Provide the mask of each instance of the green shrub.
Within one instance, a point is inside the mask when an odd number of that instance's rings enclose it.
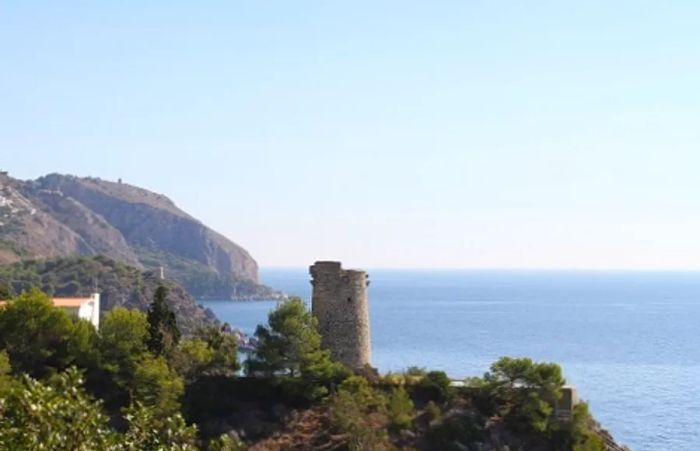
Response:
[[[335,395],[330,398],[329,406],[331,426],[335,433],[344,434],[348,440],[348,449],[355,451],[370,450],[382,451],[394,449],[388,438],[387,429],[388,421],[386,409],[386,400],[383,395],[370,387],[366,379],[359,376],[352,376],[342,383]]]
[[[391,427],[398,430],[410,428],[415,414],[414,404],[406,391],[403,387],[399,387],[393,389],[388,397],[387,406],[387,411],[389,419],[389,423]]]
[[[28,450],[52,450],[65,449],[83,451],[115,449],[116,436],[108,427],[108,418],[102,413],[100,404],[85,393],[81,386],[82,380],[78,370],[70,369],[64,373],[56,375],[49,383],[45,384],[25,376],[23,384],[11,391],[9,395],[0,400],[0,442],[5,449]]]
[[[421,397],[438,402],[443,402],[449,400],[454,395],[454,391],[450,385],[451,381],[444,371],[429,371],[418,383],[416,388]]]
[[[460,451],[468,448],[469,445],[481,438],[482,432],[481,422],[476,418],[468,414],[463,414],[452,416],[432,425],[426,436],[428,441],[433,449],[444,451]]]
[[[225,434],[210,441],[207,447],[207,451],[245,451],[248,447],[236,436]]]
[[[440,419],[442,415],[442,412],[438,405],[433,401],[429,401],[425,407],[425,412],[430,423],[434,422]]]
[[[133,398],[154,411],[159,416],[168,417],[180,411],[180,398],[184,391],[184,385],[182,380],[168,365],[163,357],[148,356],[137,365],[132,382]]]

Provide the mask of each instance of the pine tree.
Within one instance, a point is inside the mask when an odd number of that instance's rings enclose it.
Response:
[[[176,346],[179,341],[181,334],[177,326],[175,314],[169,307],[166,302],[168,291],[166,287],[162,285],[156,289],[153,301],[150,306],[147,315],[149,329],[148,346],[149,350],[157,356],[168,354]]]

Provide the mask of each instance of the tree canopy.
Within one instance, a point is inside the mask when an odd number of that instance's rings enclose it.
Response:
[[[294,297],[281,303],[268,315],[268,326],[259,325],[256,330],[257,348],[248,360],[246,369],[248,374],[267,377],[297,377],[310,388],[309,397],[316,398],[328,393],[328,384],[341,380],[349,375],[349,370],[342,365],[331,360],[329,351],[321,348],[321,337],[317,328],[317,321],[300,298]]]
[[[168,293],[168,289],[161,284],[155,291],[154,298],[147,313],[148,329],[149,333],[148,342],[148,347],[151,352],[158,356],[169,353],[176,347],[180,339],[181,334],[177,326],[175,313],[171,310],[166,301]]]
[[[92,353],[91,345],[94,339],[95,330],[89,325],[72,318],[63,310],[54,308],[47,295],[35,289],[19,296],[14,300],[7,303],[0,311],[0,349],[4,349],[9,356],[14,370],[36,377],[43,377],[49,374],[66,369]]]
[[[504,357],[491,365],[490,372],[486,373],[484,378],[493,396],[502,405],[504,417],[512,424],[519,427],[528,427],[535,431],[542,432],[546,430],[550,422],[554,402],[561,397],[561,389],[565,382],[559,365],[552,363],[545,363],[535,362],[528,358],[516,358]]]

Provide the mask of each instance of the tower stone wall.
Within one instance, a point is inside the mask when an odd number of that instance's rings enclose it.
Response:
[[[312,311],[318,321],[323,346],[329,349],[333,358],[354,369],[360,369],[371,363],[371,350],[368,299],[367,295],[368,277],[365,271],[343,269],[340,262],[319,261],[310,267],[311,281],[313,287],[312,302]]]

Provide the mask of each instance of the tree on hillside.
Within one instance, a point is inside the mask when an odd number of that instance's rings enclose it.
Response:
[[[134,374],[130,387],[134,400],[153,410],[161,419],[170,416],[180,411],[180,399],[184,391],[184,382],[168,364],[164,357],[154,357],[149,355],[139,363]]]
[[[235,375],[239,368],[237,356],[237,339],[232,334],[226,333],[216,326],[198,328],[194,337],[181,341],[171,357],[170,362],[176,371],[187,380],[191,381],[201,376],[222,376],[231,377]]]
[[[45,294],[35,289],[20,296],[0,310],[0,349],[4,349],[9,356],[14,372],[26,372],[33,377],[40,378],[75,364],[85,367],[94,351],[95,331],[87,322],[71,318],[66,312],[53,306]]]
[[[240,368],[238,360],[238,344],[235,336],[226,332],[219,327],[212,326],[198,328],[194,336],[206,342],[208,347],[213,350],[213,354],[212,359],[206,371],[207,374],[214,375],[233,376]]]
[[[340,364],[332,361],[329,352],[321,348],[321,338],[317,328],[317,321],[300,298],[294,297],[282,303],[268,315],[268,326],[258,325],[255,334],[259,344],[247,362],[247,374],[269,377],[278,376],[287,376],[300,379],[310,387],[310,397],[317,397],[327,393],[324,385],[333,380],[345,378],[349,371]]]
[[[150,351],[157,356],[169,354],[175,347],[178,343],[181,335],[177,326],[175,314],[168,306],[166,300],[168,293],[166,286],[161,285],[156,290],[153,301],[150,306],[147,315],[148,327],[149,335],[147,344]]]
[[[441,371],[429,371],[416,383],[417,387],[427,399],[439,402],[443,402],[453,397],[454,391],[450,385],[451,381],[445,372]]]
[[[504,357],[492,364],[490,372],[485,374],[484,379],[493,398],[500,404],[503,417],[515,427],[525,426],[536,432],[544,432],[550,424],[550,418],[553,408],[552,404],[561,397],[561,389],[565,382],[559,364],[534,362],[528,358],[514,358]]]
[[[100,378],[88,378],[89,385],[104,396],[108,406],[128,406],[130,395],[130,388],[139,364],[148,356],[147,342],[148,338],[148,323],[145,314],[137,310],[120,307],[116,307],[105,314],[101,324],[98,345],[98,349],[100,353]]]

